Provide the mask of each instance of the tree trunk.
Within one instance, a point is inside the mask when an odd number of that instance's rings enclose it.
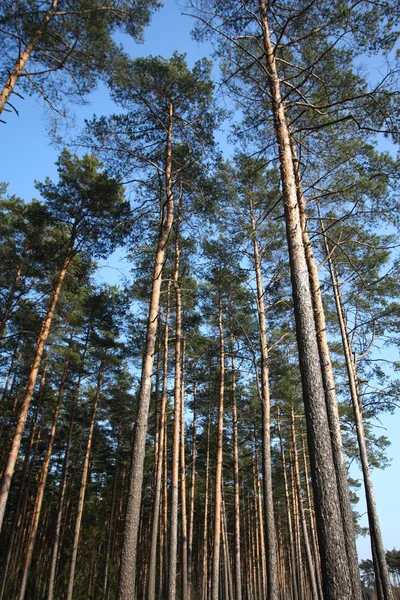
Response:
[[[160,508],[164,450],[164,437],[166,425],[167,392],[168,372],[169,325],[170,303],[170,283],[168,284],[166,314],[165,318],[163,358],[163,372],[162,393],[160,415],[160,420],[158,442],[158,450],[154,502],[151,542],[148,590],[148,600],[155,600],[156,568],[157,545],[158,533],[160,521]],[[160,577],[162,577],[161,569],[160,571]]]
[[[32,449],[34,442],[36,429],[40,411],[42,393],[40,392],[33,419],[30,435],[26,450],[19,489],[18,497],[14,511],[13,520],[9,537],[7,554],[6,559],[4,562],[4,570],[2,576],[2,585],[0,595],[0,600],[2,600],[4,594],[8,571],[11,559],[14,552],[14,541],[17,533],[18,525],[21,515],[20,511],[22,502],[25,483],[27,477],[30,458]],[[47,367],[46,363],[41,380],[41,392],[43,391],[45,380]]]
[[[382,594],[380,600],[393,600],[393,594],[385,554],[375,500],[373,486],[371,478],[362,413],[362,405],[360,397],[359,384],[356,362],[353,354],[343,306],[339,284],[329,245],[326,237],[322,219],[320,219],[333,289],[337,314],[341,333],[342,342],[345,358],[356,429],[364,483],[371,540],[376,578],[381,580]]]
[[[173,221],[174,201],[172,186],[172,141],[173,107],[170,103],[169,108],[169,123],[167,136],[165,177],[166,191],[166,207],[167,213],[161,224],[153,274],[145,345],[143,357],[139,397],[139,401],[132,452],[130,477],[121,566],[119,577],[118,600],[131,600],[135,597],[136,589],[136,567],[138,534],[140,514],[146,439],[151,391],[151,386],[158,318],[163,269],[167,244]]]
[[[51,298],[36,346],[28,377],[24,396],[18,420],[17,426],[7,464],[3,476],[2,486],[0,492],[0,532],[2,527],[9,492],[12,478],[24,429],[38,374],[45,345],[47,341],[55,311],[61,290],[73,252],[73,239],[68,249],[61,269],[59,274],[57,283],[52,293]]]
[[[46,453],[43,464],[34,509],[26,554],[18,600],[24,600],[26,592],[26,588],[34,549],[36,540],[40,517],[47,477],[50,465],[51,456],[58,420],[64,393],[64,389],[67,373],[69,360],[67,356],[60,384],[58,397],[56,407],[54,412],[52,425]]]
[[[232,407],[233,427],[232,436],[233,434],[233,455],[234,463],[233,467],[234,479],[234,511],[235,533],[234,539],[235,541],[235,576],[236,600],[242,600],[241,556],[241,544],[240,521],[240,493],[239,470],[238,434],[238,421],[237,410],[236,387],[235,357],[234,354],[234,344],[232,338],[232,356],[231,360],[232,374],[232,395],[233,403]]]
[[[317,580],[318,591],[320,600],[323,600],[322,584],[321,579],[320,563],[319,550],[317,544],[316,530],[315,523],[315,511],[313,507],[310,491],[308,470],[306,454],[305,450],[304,437],[302,437],[302,451],[304,467],[304,472],[306,485],[307,503],[308,501],[311,536],[314,558],[315,571]]]
[[[168,432],[167,423],[167,417],[166,415],[164,427],[164,450],[163,481],[163,502],[162,525],[162,529],[164,545],[164,553],[163,557],[164,569],[164,579],[163,598],[166,598],[168,593],[168,566],[169,562],[168,549],[168,481],[168,441],[167,436]]]
[[[203,561],[202,572],[202,600],[207,600],[208,578],[208,517],[209,495],[209,481],[210,435],[210,406],[208,407],[207,430],[207,449],[206,454],[205,477],[204,513],[203,532],[203,536],[202,557]]]
[[[303,564],[301,541],[300,528],[297,494],[297,489],[295,481],[294,464],[293,452],[292,449],[289,453],[291,482],[292,500],[292,504],[294,527],[295,545],[297,558],[296,563],[296,571],[298,595],[301,600],[304,598],[304,587]]]
[[[193,540],[194,518],[195,485],[196,471],[196,445],[197,423],[197,406],[196,402],[197,398],[196,381],[196,372],[194,372],[193,391],[193,416],[192,437],[191,460],[190,492],[189,507],[188,545],[188,594],[189,600],[192,598],[192,584],[193,562]]]
[[[268,558],[267,567],[267,585],[268,589],[267,600],[278,600],[277,564],[275,530],[273,503],[271,458],[270,445],[270,400],[269,385],[268,352],[266,328],[266,320],[263,285],[256,227],[251,199],[249,199],[250,207],[250,215],[252,231],[254,268],[256,273],[257,295],[257,304],[259,327],[261,362],[261,385],[262,407],[262,442],[264,507],[266,534],[266,542]]]
[[[354,599],[360,600],[362,594],[352,510],[350,499],[346,465],[344,455],[335,383],[327,336],[327,329],[317,266],[314,257],[312,246],[307,227],[306,204],[301,183],[296,146],[291,136],[291,142],[298,201],[306,259],[309,275],[310,287],[312,298],[319,353],[331,439],[333,458],[334,459],[340,506],[344,530],[347,556]]]
[[[276,64],[274,48],[271,41],[265,0],[259,0],[262,32],[268,70],[268,80],[271,98],[275,131],[279,154],[287,239],[289,254],[297,339],[308,435],[308,441],[314,491],[325,600],[348,600],[353,597],[343,527],[328,421],[310,288],[297,196],[296,184],[290,138]]]
[[[301,487],[298,456],[294,420],[294,412],[292,408],[291,415],[291,427],[292,443],[294,462],[294,471],[300,520],[303,533],[303,542],[306,556],[312,600],[318,600],[319,597],[317,583],[312,557],[310,544],[301,491]]]
[[[102,362],[100,366],[95,397],[93,403],[92,413],[84,460],[80,488],[75,526],[72,552],[70,570],[68,583],[67,600],[72,600],[76,566],[82,519],[85,496],[87,484],[87,480],[93,435],[96,417],[97,408],[103,379],[104,363]]]
[[[266,552],[264,532],[263,507],[260,479],[259,477],[258,456],[258,451],[256,443],[255,445],[255,459],[256,477],[257,493],[258,511],[260,523],[260,539],[261,561],[262,572],[263,586],[263,598],[265,598],[267,594],[267,567]],[[278,560],[277,562],[277,577],[278,575]]]
[[[52,20],[57,9],[58,0],[52,0],[51,5],[40,24],[34,32],[30,40],[20,54],[5,84],[3,89],[0,93],[0,114],[4,111],[5,106],[17,83],[19,78],[22,74],[29,59],[50,21]]]
[[[180,475],[181,497],[181,584],[181,596],[182,600],[187,600],[188,592],[188,560],[187,527],[186,485],[185,447],[185,423],[184,419],[185,415],[184,408],[185,370],[185,339],[183,340],[182,357],[181,392],[181,421],[180,444]]]
[[[298,595],[298,591],[296,575],[296,570],[295,545],[293,533],[291,509],[289,491],[287,479],[287,471],[284,448],[281,432],[280,424],[279,407],[278,409],[277,426],[278,430],[278,434],[280,442],[281,458],[284,481],[285,499],[287,515],[289,539],[289,556],[291,571],[291,578],[293,594],[293,600],[299,600]]]
[[[54,542],[52,552],[47,600],[54,600],[55,581],[56,569],[60,544],[61,538],[61,529],[63,509],[64,508],[65,494],[67,486],[68,473],[69,455],[71,447],[73,434],[73,428],[75,421],[75,414],[78,398],[82,375],[82,370],[81,368],[78,378],[78,380],[73,392],[73,402],[68,433],[68,437],[64,456],[62,476],[60,487],[60,494],[58,507]]]
[[[103,599],[106,600],[107,596],[108,580],[109,565],[111,552],[112,543],[113,525],[114,520],[115,504],[117,489],[117,485],[119,462],[120,448],[121,428],[121,424],[118,427],[117,439],[116,460],[114,475],[113,489],[112,493],[111,506],[110,517],[108,531],[106,551],[105,560],[104,572],[103,585]]]
[[[181,390],[181,327],[182,323],[181,296],[180,286],[178,282],[179,274],[180,255],[179,242],[179,215],[178,217],[177,230],[175,234],[175,261],[173,281],[175,290],[176,314],[175,343],[175,364],[174,387],[174,418],[172,451],[171,490],[170,542],[169,559],[169,577],[168,600],[176,600],[176,582],[177,562],[178,540],[178,520],[179,486],[180,446],[182,401]]]
[[[217,446],[215,485],[214,522],[213,556],[212,569],[212,579],[211,600],[218,600],[219,591],[220,557],[221,510],[222,494],[222,477],[223,455],[223,428],[224,406],[225,367],[225,356],[224,335],[222,317],[222,298],[220,290],[219,295],[219,316],[218,320],[219,326],[220,348],[220,371],[219,394],[218,417]]]

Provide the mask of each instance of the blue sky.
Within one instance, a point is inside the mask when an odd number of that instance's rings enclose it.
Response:
[[[0,145],[0,181],[9,181],[9,192],[20,196],[27,201],[37,194],[34,188],[34,180],[42,180],[47,176],[56,177],[56,170],[54,163],[58,156],[59,149],[52,145],[46,132],[47,126],[42,101],[26,97],[25,101],[17,98],[14,102],[19,112],[19,116],[10,113],[6,114],[7,125],[0,124],[0,133],[4,142]],[[181,16],[181,9],[171,0],[166,0],[166,6],[153,17],[152,24],[145,34],[145,45],[136,45],[128,38],[121,38],[127,51],[134,57],[149,54],[170,57],[175,50],[186,53],[190,65],[212,51],[208,44],[199,44],[191,39],[190,32],[193,23],[190,18]],[[400,493],[400,412],[393,416],[386,416],[377,424],[393,443],[387,452],[392,461],[392,465],[383,471],[374,470],[372,474],[384,543],[387,550],[395,547],[400,548],[400,512],[398,508]],[[79,130],[86,118],[90,118],[93,114],[106,114],[113,111],[113,104],[105,88],[101,87],[90,96],[90,104],[82,107],[70,107],[75,114],[75,125],[69,124],[68,137],[72,138]],[[99,278],[109,282],[118,279],[118,271],[129,273],[129,263],[115,259],[108,266],[104,265]],[[368,538],[359,538],[358,545],[360,558],[367,558],[371,556]],[[224,151],[229,155],[229,148],[224,140],[226,136],[220,135],[221,144]],[[361,499],[358,509],[360,513],[365,513],[365,504]],[[352,476],[361,477],[359,472],[354,465],[351,472]],[[367,526],[367,519],[365,514],[361,521],[362,526]],[[376,65],[370,65],[375,70]]]

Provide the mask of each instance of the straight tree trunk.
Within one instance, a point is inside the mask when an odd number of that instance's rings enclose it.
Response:
[[[59,414],[64,394],[64,390],[68,367],[69,359],[67,355],[60,384],[57,402],[53,417],[52,425],[46,453],[43,464],[33,514],[31,527],[28,542],[28,546],[25,559],[21,584],[19,593],[18,600],[24,600],[35,545],[41,513],[42,506],[47,477],[49,470],[53,443],[55,437]]]
[[[264,532],[263,507],[261,488],[259,473],[258,460],[258,452],[257,445],[255,445],[255,459],[256,479],[257,493],[258,511],[260,523],[260,539],[261,561],[263,584],[263,597],[266,597],[267,591],[267,567],[266,552]]]
[[[341,333],[342,342],[345,358],[356,429],[363,476],[372,549],[376,578],[381,580],[382,594],[380,600],[393,600],[392,588],[387,564],[376,506],[375,497],[371,477],[365,435],[356,362],[353,354],[342,301],[340,287],[327,238],[325,232],[322,219],[320,219],[333,289],[337,314]]]
[[[232,434],[233,438],[233,455],[234,463],[233,467],[234,477],[234,511],[235,533],[234,539],[235,547],[234,555],[235,559],[235,582],[236,600],[242,600],[241,556],[241,543],[240,520],[240,493],[239,470],[238,434],[237,398],[236,397],[236,375],[234,349],[234,343],[232,338],[232,356],[231,360],[232,376],[232,398],[233,402],[232,406],[233,428]]]
[[[271,41],[268,19],[268,10],[265,0],[259,0],[262,33],[268,71],[268,80],[271,97],[275,132],[280,161],[286,229],[289,254],[298,348],[308,436],[309,454],[311,458],[311,465],[323,578],[323,585],[325,600],[350,600],[353,596],[345,543],[343,525],[332,450],[317,339],[305,252],[298,204],[296,182],[290,138],[275,57],[275,49]]]
[[[294,462],[294,471],[298,503],[299,513],[303,535],[303,542],[305,550],[312,600],[318,600],[319,596],[317,583],[312,556],[307,526],[301,492],[300,472],[299,468],[297,446],[294,421],[294,411],[292,407],[291,416],[291,427],[292,443]]]
[[[210,406],[208,407],[207,430],[207,449],[206,454],[205,477],[204,513],[203,532],[202,559],[203,559],[202,574],[202,600],[207,600],[208,580],[208,518],[209,496],[209,473],[210,451]]]
[[[61,268],[56,285],[52,293],[49,306],[46,313],[35,349],[33,360],[30,369],[16,429],[13,439],[12,445],[7,464],[3,476],[3,480],[0,492],[0,531],[1,531],[12,478],[27,417],[35,386],[38,373],[40,366],[45,345],[47,341],[55,311],[61,290],[73,252],[73,238],[72,238]]]
[[[304,467],[304,471],[306,486],[307,501],[309,508],[311,537],[314,557],[315,570],[317,581],[318,591],[320,599],[323,600],[322,584],[321,579],[320,564],[319,551],[317,546],[317,542],[315,522],[315,511],[313,507],[310,491],[308,470],[306,454],[305,450],[304,437],[302,439],[302,451]]]
[[[22,75],[26,65],[32,53],[38,44],[44,32],[51,20],[52,20],[57,9],[58,0],[52,0],[51,5],[40,24],[33,33],[32,37],[25,47],[20,53],[18,58],[0,94],[0,115],[4,110],[6,105],[17,83],[20,76]]]
[[[50,573],[47,600],[54,600],[55,582],[56,569],[61,539],[61,532],[62,516],[64,507],[65,497],[67,486],[68,474],[69,456],[72,443],[73,432],[73,428],[75,421],[75,414],[78,398],[82,375],[82,370],[81,368],[78,378],[78,380],[73,392],[73,401],[67,440],[63,463],[63,469],[60,487],[60,493],[57,514],[54,543],[53,546],[50,567]]]
[[[222,537],[224,549],[224,558],[225,580],[225,587],[227,591],[226,600],[234,600],[233,584],[230,555],[227,523],[226,514],[226,508],[225,501],[223,498],[222,509]]]
[[[222,477],[223,455],[223,428],[224,406],[225,368],[225,353],[224,336],[222,316],[222,296],[220,290],[219,295],[219,316],[218,320],[219,326],[220,348],[220,371],[219,394],[218,417],[217,444],[216,470],[215,481],[214,525],[213,555],[212,570],[212,579],[211,600],[218,600],[220,565],[221,512],[222,494]]]
[[[302,600],[304,596],[304,585],[303,564],[301,540],[300,529],[300,525],[297,495],[297,489],[295,481],[294,464],[293,451],[291,450],[289,454],[290,462],[291,489],[292,493],[292,503],[294,527],[295,545],[297,558],[296,563],[296,571],[299,600]]]
[[[162,528],[164,544],[164,553],[163,557],[164,569],[164,578],[163,597],[166,598],[168,593],[168,566],[169,562],[168,549],[168,481],[168,441],[167,436],[168,432],[167,423],[167,417],[166,415],[164,429],[164,454],[163,477],[163,503],[162,524]]]
[[[173,221],[174,207],[174,200],[172,188],[172,144],[173,122],[173,105],[169,104],[169,122],[167,135],[165,173],[166,195],[166,214],[161,223],[152,281],[145,347],[143,356],[138,409],[135,427],[135,434],[132,452],[130,477],[121,564],[117,600],[132,600],[136,593],[136,571],[137,547],[141,502],[146,438],[148,423],[148,417],[151,394],[151,386],[158,318],[163,269],[167,244]]]
[[[74,534],[73,545],[68,583],[67,600],[72,600],[75,580],[75,574],[81,527],[86,490],[90,456],[97,410],[98,403],[100,395],[103,378],[104,368],[104,362],[102,361],[100,365],[95,395],[93,403],[92,413],[84,460],[81,481],[78,503]]]
[[[179,274],[180,255],[179,240],[179,218],[178,216],[177,230],[175,236],[175,261],[173,282],[175,290],[175,308],[176,316],[175,339],[175,363],[174,386],[174,417],[172,451],[171,489],[170,543],[169,556],[169,575],[168,600],[176,600],[176,591],[178,540],[178,520],[179,486],[180,444],[182,399],[181,388],[182,384],[181,375],[181,330],[182,324],[181,295],[180,286],[178,282]]]
[[[187,528],[187,514],[186,491],[186,477],[185,454],[185,424],[184,419],[185,415],[184,406],[185,374],[185,339],[183,339],[182,352],[181,394],[181,421],[180,444],[180,476],[181,498],[181,596],[182,600],[187,600],[188,594],[188,551]]]
[[[0,593],[0,600],[3,600],[8,571],[11,559],[14,552],[14,541],[17,533],[18,525],[21,516],[20,511],[24,493],[25,482],[27,477],[29,464],[31,453],[35,438],[35,434],[41,406],[42,393],[39,393],[39,397],[33,418],[30,435],[25,454],[24,464],[23,465],[18,497],[14,511],[13,521],[9,538],[6,560],[4,562],[4,568],[2,576],[2,585]],[[46,376],[47,365],[46,363],[41,380],[41,391],[43,390]]]
[[[279,411],[279,407],[277,420],[278,434],[280,442],[281,458],[284,481],[285,499],[287,516],[289,539],[289,556],[291,571],[291,579],[293,595],[293,600],[299,600],[297,581],[296,574],[297,569],[296,564],[295,545],[292,522],[292,515],[287,477],[287,470],[284,447],[281,432]]]
[[[119,464],[120,452],[121,424],[118,427],[117,439],[116,462],[115,466],[113,487],[111,503],[111,508],[107,540],[104,571],[103,586],[103,596],[104,600],[106,600],[107,596],[108,581],[109,565],[111,552],[113,527],[117,486],[118,472]]]
[[[155,600],[156,594],[155,590],[156,582],[156,563],[158,534],[160,519],[161,490],[163,470],[164,444],[164,437],[166,425],[167,390],[168,372],[169,327],[170,301],[170,282],[168,285],[164,335],[163,358],[163,370],[162,393],[160,413],[160,421],[158,442],[158,450],[155,488],[153,516],[151,539],[150,561],[148,587],[148,600]],[[160,577],[162,577],[161,569],[160,571]]]
[[[196,474],[196,445],[197,423],[197,400],[196,377],[196,372],[194,372],[193,391],[193,416],[192,437],[191,460],[190,490],[189,509],[188,543],[188,594],[189,600],[192,598],[192,591],[193,555],[193,541],[194,519],[195,484]]]
[[[360,577],[353,519],[349,490],[348,480],[341,433],[335,382],[327,337],[327,328],[317,265],[314,257],[312,245],[307,228],[306,204],[301,181],[296,146],[291,136],[291,146],[293,158],[298,201],[305,253],[308,269],[313,306],[319,353],[331,439],[333,458],[335,467],[339,498],[345,538],[347,556],[354,600],[360,600],[362,595]]]
[[[263,419],[262,428],[263,482],[265,523],[266,531],[266,542],[268,558],[267,567],[267,600],[278,600],[277,564],[275,530],[273,503],[271,458],[270,445],[270,405],[268,355],[264,293],[261,269],[261,263],[258,245],[257,234],[252,202],[249,198],[253,246],[253,257],[257,288],[257,304],[260,340],[261,362],[261,380],[262,414]]]

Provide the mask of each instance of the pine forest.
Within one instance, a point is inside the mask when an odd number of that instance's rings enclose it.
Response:
[[[399,0],[179,0],[93,0],[0,0],[0,129],[4,156],[30,102],[43,113],[36,153],[48,176],[37,177],[30,197],[13,193],[14,182],[26,179],[29,133],[18,133],[19,154],[13,169],[0,168],[0,600],[397,600],[400,596],[400,526],[397,513],[391,517],[398,544],[391,550],[379,523],[383,512],[375,498],[374,473],[390,464],[390,442],[380,419],[396,418],[400,391],[400,187],[400,61]],[[180,48],[166,55],[154,53],[150,41],[154,21],[164,22],[163,35]],[[364,535],[370,544],[368,558],[360,559],[356,543]],[[179,43],[182,23],[191,34],[185,50]],[[75,126],[72,119],[85,107],[87,117]],[[90,100],[99,88],[108,105]],[[394,477],[386,495],[400,494]],[[114,276],[100,276],[107,264]]]

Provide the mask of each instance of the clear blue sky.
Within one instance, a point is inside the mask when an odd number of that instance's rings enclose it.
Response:
[[[57,173],[54,164],[60,150],[51,145],[47,134],[42,101],[27,97],[24,101],[16,99],[15,104],[20,113],[18,118],[15,114],[6,114],[7,125],[0,124],[0,135],[3,141],[0,147],[0,181],[9,181],[9,192],[16,194],[27,200],[37,195],[34,186],[34,179],[43,180],[46,176],[55,177]],[[133,57],[148,54],[170,57],[175,50],[186,52],[189,65],[211,52],[211,48],[206,44],[198,44],[191,39],[190,34],[192,23],[190,18],[181,16],[181,9],[171,0],[166,0],[166,6],[155,15],[150,26],[145,35],[146,40],[144,45],[136,45],[127,38],[123,38],[126,49]],[[384,543],[387,550],[395,547],[400,548],[400,512],[399,508],[400,488],[400,415],[399,410],[395,416],[385,416],[378,425],[393,443],[387,452],[393,463],[384,471],[373,471],[373,480]],[[83,107],[71,107],[76,116],[75,127],[70,127],[68,135],[72,138],[83,124],[85,118],[90,118],[95,113],[99,115],[113,112],[113,106],[106,89],[100,88],[90,96],[90,104]],[[117,268],[128,274],[129,266],[126,261],[111,263],[109,268],[104,265],[100,277],[107,281],[116,279]],[[368,538],[359,538],[358,542],[359,558],[368,558],[371,554]],[[360,513],[365,513],[365,504],[361,499],[358,509]],[[362,477],[358,471],[353,467],[352,476]],[[366,514],[361,521],[362,526],[367,526]],[[228,155],[229,149],[223,141],[223,149]]]

